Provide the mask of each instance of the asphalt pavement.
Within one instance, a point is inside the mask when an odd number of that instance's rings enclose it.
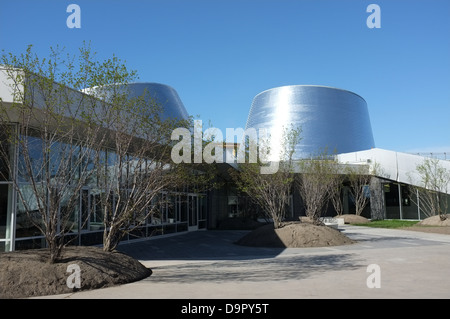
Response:
[[[151,276],[140,281],[113,287],[38,298],[47,299],[198,299],[231,299],[235,300],[258,299],[263,300],[274,299],[450,299],[450,235],[436,234],[403,230],[382,229],[359,226],[343,225],[338,229],[358,243],[349,245],[314,248],[265,248],[240,246],[233,243],[248,231],[207,230],[191,232],[120,245],[119,250],[136,258],[153,271]]]

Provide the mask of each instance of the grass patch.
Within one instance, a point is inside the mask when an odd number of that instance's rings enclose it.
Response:
[[[413,226],[419,222],[420,221],[404,220],[377,220],[375,221],[370,221],[369,223],[359,224],[351,224],[354,225],[359,226],[363,226],[379,228],[395,228],[408,227]]]

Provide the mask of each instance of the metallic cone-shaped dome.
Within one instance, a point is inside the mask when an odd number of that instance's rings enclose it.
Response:
[[[169,86],[164,84],[149,82],[143,82],[141,83],[114,84],[100,87],[86,88],[82,92],[93,95],[101,99],[108,101],[108,99],[113,93],[113,91],[117,90],[121,93],[126,93],[129,98],[135,98],[143,96],[147,96],[161,108],[161,119],[165,120],[169,118],[180,121],[187,120],[189,116],[176,90]]]
[[[190,117],[184,106],[176,90],[169,86],[164,84],[148,82],[142,83],[132,83],[127,85],[127,89],[129,90],[131,96],[134,97],[140,96],[144,94],[147,89],[149,96],[155,100],[162,108],[163,112],[162,117],[164,119],[170,118],[180,120],[186,120]]]
[[[367,105],[362,97],[352,92],[331,87],[307,85],[295,85],[274,88],[262,92],[254,97],[247,121],[246,129],[251,128],[259,129],[264,128],[268,129],[271,135],[271,151],[279,149],[281,143],[280,138],[283,127],[288,128],[292,126],[301,128],[301,139],[295,148],[295,158],[303,158],[318,155],[326,151],[328,154],[335,153],[343,153],[370,149],[375,147]]]

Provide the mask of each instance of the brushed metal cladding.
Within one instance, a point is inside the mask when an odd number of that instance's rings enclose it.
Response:
[[[136,83],[120,84],[114,84],[97,87],[83,89],[82,92],[95,95],[99,98],[108,100],[108,95],[111,88],[122,90],[123,93],[127,93],[130,98],[143,96],[144,93],[148,93],[153,100],[161,106],[162,111],[161,118],[164,120],[169,118],[179,120],[188,120],[189,115],[176,90],[170,86],[164,84],[152,82],[142,82]]]
[[[151,82],[144,82],[142,83],[133,83],[126,85],[131,97],[136,97],[140,96],[146,92],[146,89],[150,96],[162,107],[163,111],[162,118],[165,119],[169,118],[181,120],[186,120],[190,117],[176,90],[170,86],[164,84]]]
[[[251,128],[259,129],[266,128],[275,139],[271,144],[274,149],[280,145],[280,129],[289,125],[300,126],[302,130],[300,142],[296,145],[295,157],[299,158],[313,156],[325,151],[329,153],[333,152],[342,153],[366,150],[375,147],[369,115],[366,101],[360,96],[352,92],[332,87],[308,85],[293,85],[274,88],[262,92],[254,97],[247,121],[246,129]]]

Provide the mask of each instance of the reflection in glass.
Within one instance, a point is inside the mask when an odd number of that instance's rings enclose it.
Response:
[[[102,207],[101,195],[101,191],[98,189],[91,189],[90,194],[90,220],[89,224],[92,231],[99,230],[104,228],[103,223],[104,213]]]
[[[168,198],[168,213],[167,211],[168,217],[168,223],[174,223],[176,218],[175,215],[175,204],[176,206],[175,199],[175,195],[169,195]]]
[[[4,132],[0,132],[0,181],[6,181],[10,180],[9,167],[8,163],[10,162],[12,152],[11,149],[12,146],[10,144],[7,140],[7,136]]]
[[[17,209],[16,216],[16,238],[24,237],[37,236],[42,235],[40,231],[36,226],[37,225],[42,224],[42,220],[41,215],[39,211],[38,200],[42,200],[33,192],[31,185],[23,184],[19,186],[18,197]]]
[[[77,233],[81,229],[82,223],[80,212],[79,198],[79,194],[74,194],[73,190],[67,189],[62,193],[56,196],[61,196],[60,209],[60,221],[64,222],[63,228],[64,226],[66,232],[70,232]]]
[[[81,229],[84,230],[88,230],[89,228],[89,221],[90,207],[89,200],[90,202],[89,191],[88,189],[82,189],[81,192],[81,213],[80,211],[81,217]]]
[[[44,165],[43,148],[44,146],[42,141],[40,138],[31,136],[21,136],[22,142],[19,147],[18,172],[19,182],[26,182],[30,181],[31,176],[37,181],[43,181],[46,167]]]
[[[12,190],[12,186],[7,184],[0,184],[0,239],[10,239],[11,217],[11,204]]]
[[[188,206],[187,199],[187,195],[181,195],[181,208],[180,221],[182,222],[186,222],[187,220]]]
[[[152,224],[161,224],[162,222],[161,206],[158,204],[160,199],[158,198],[160,197],[154,197],[152,201],[152,208],[153,212],[150,217],[151,223]]]

